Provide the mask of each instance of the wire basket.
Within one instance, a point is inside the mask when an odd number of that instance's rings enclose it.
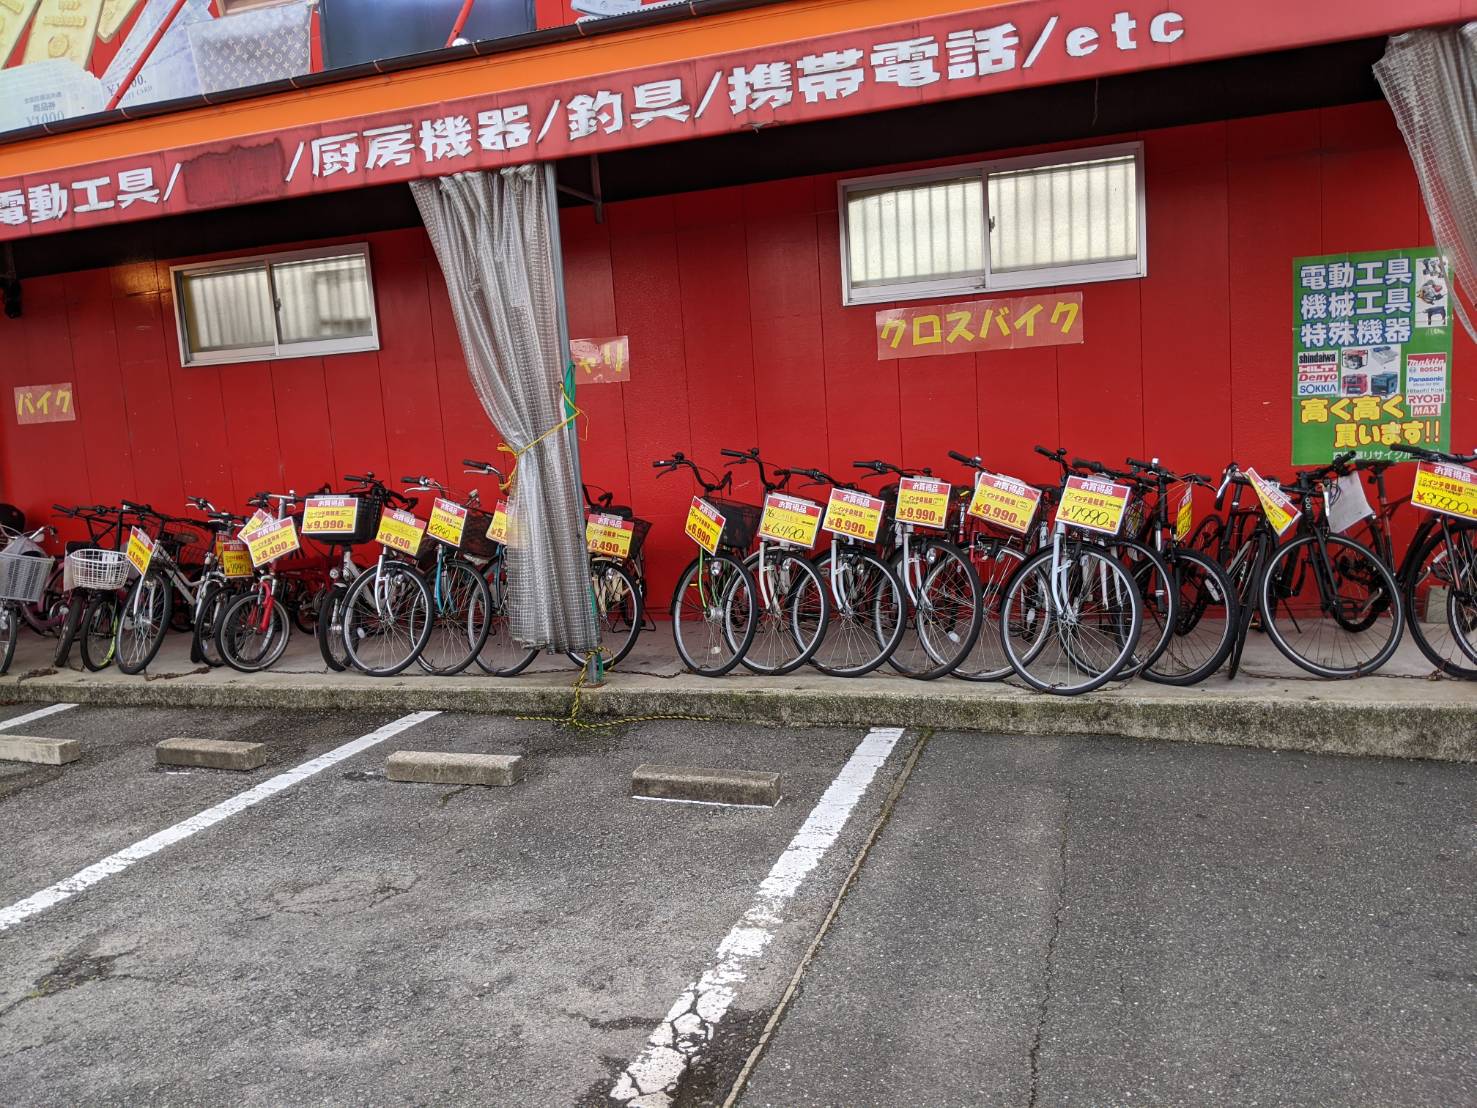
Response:
[[[635,559],[640,555],[643,545],[652,526],[650,521],[632,517],[633,533],[630,548],[627,555],[627,559]]]
[[[29,604],[36,603],[41,599],[54,562],[54,558],[27,553],[8,553],[0,553],[0,599],[13,600]]]
[[[708,502],[725,517],[724,529],[720,541],[721,546],[734,548],[746,552],[753,546],[762,516],[762,510],[759,506],[709,497]]]
[[[68,578],[67,587],[109,591],[120,589],[127,583],[130,567],[127,557],[123,553],[95,548],[77,550],[67,556]]]
[[[492,513],[473,507],[469,505],[460,549],[472,557],[481,558],[492,558],[498,554],[499,544],[486,536],[493,518]]]

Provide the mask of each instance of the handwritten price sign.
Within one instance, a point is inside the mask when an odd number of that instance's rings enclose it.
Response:
[[[1300,518],[1301,512],[1276,484],[1258,475],[1255,469],[1247,469],[1246,476],[1250,479],[1267,520],[1280,538]]]
[[[388,548],[414,556],[418,553],[426,526],[411,513],[400,510],[387,508],[382,511],[381,519],[375,541]]]
[[[1118,534],[1124,521],[1132,491],[1129,486],[1108,481],[1081,477],[1069,477],[1059,505],[1056,518],[1058,522],[1110,535]]]
[[[854,490],[832,489],[823,525],[825,531],[869,542],[875,541],[881,525],[885,504],[882,500]]]
[[[305,499],[302,526],[303,533],[313,535],[332,535],[351,534],[356,530],[359,505],[359,499],[352,497],[318,496]]]
[[[252,576],[253,565],[246,544],[239,540],[219,538],[216,544],[216,555],[224,575],[228,578],[240,578]]]
[[[432,509],[427,527],[427,533],[432,539],[454,548],[460,547],[465,529],[468,514],[466,508],[453,502],[437,497],[433,502]]]
[[[137,527],[133,527],[130,532],[126,553],[128,560],[135,570],[142,576],[147,572],[155,547],[154,540],[144,531]]]
[[[822,518],[822,509],[820,504],[808,500],[779,493],[771,493],[765,498],[759,531],[761,538],[807,549],[814,544]]]
[[[506,545],[508,541],[509,527],[509,521],[507,511],[507,501],[501,500],[496,503],[487,532],[486,537],[495,542]]]
[[[619,516],[600,514],[590,514],[587,518],[586,538],[588,550],[593,554],[616,558],[624,558],[629,555],[634,533],[634,523]]]
[[[1465,519],[1477,519],[1477,471],[1463,466],[1423,461],[1419,463],[1412,493],[1411,503],[1426,510]]]
[[[685,526],[685,534],[710,554],[716,554],[726,521],[724,515],[702,498],[694,497],[691,504]]]
[[[300,546],[295,521],[289,517],[278,520],[271,520],[243,534],[242,538],[246,545],[251,562],[259,568],[275,560],[298,550]]]
[[[911,525],[942,529],[947,527],[950,495],[952,490],[950,483],[930,478],[902,478],[899,484],[897,504],[895,513],[898,520]]]
[[[1024,534],[1029,530],[1036,513],[1041,496],[1040,491],[1015,478],[1006,475],[981,472],[977,479],[971,502],[967,510],[969,515],[1013,532]]]

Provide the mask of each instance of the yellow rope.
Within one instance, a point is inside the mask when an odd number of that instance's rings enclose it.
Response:
[[[514,449],[506,443],[499,444],[498,451],[512,455],[513,461],[505,479],[500,482],[500,489],[511,496],[517,470],[522,456],[552,435],[564,429],[580,417],[587,415],[575,403],[561,381],[560,391],[570,413],[565,419],[551,427],[521,449]]]
[[[588,655],[573,686],[574,695],[569,714],[565,717],[543,716],[515,716],[518,721],[552,722],[586,730],[600,729],[641,722],[669,720],[699,722],[710,722],[712,717],[677,714],[657,714],[628,717],[594,723],[579,719],[582,689],[586,682],[589,668],[597,653],[605,653],[605,647],[600,647]]]

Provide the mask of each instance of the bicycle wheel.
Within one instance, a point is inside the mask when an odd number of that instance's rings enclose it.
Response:
[[[901,550],[893,558],[892,567],[910,597],[908,627],[899,646],[888,660],[893,669],[915,679],[934,680],[954,671],[970,653],[979,637],[983,619],[982,585],[971,564],[957,546],[937,540],[923,539],[910,543],[911,568],[903,566]]]
[[[154,659],[170,626],[173,609],[173,585],[162,572],[151,570],[136,582],[121,605],[117,622],[115,658],[121,672],[132,675],[142,672]]]
[[[1141,674],[1147,681],[1186,687],[1199,683],[1220,669],[1230,654],[1236,638],[1238,605],[1230,578],[1213,558],[1199,551],[1174,546],[1165,553],[1178,600],[1178,610],[1167,647]]]
[[[1168,647],[1173,634],[1178,612],[1178,591],[1172,579],[1167,562],[1158,552],[1138,542],[1118,542],[1113,549],[1126,564],[1138,590],[1142,611],[1138,641],[1129,660],[1116,676],[1120,680],[1130,680],[1156,661]]]
[[[1258,583],[1258,602],[1264,625],[1276,646],[1289,660],[1315,675],[1334,679],[1361,676],[1376,671],[1395,653],[1404,627],[1398,587],[1390,570],[1369,550],[1346,536],[1327,536],[1305,535],[1276,549]]]
[[[290,606],[292,621],[295,627],[304,634],[316,635],[317,619],[323,598],[328,590],[322,587],[311,588],[301,583],[295,590],[292,604]]]
[[[1025,560],[1025,552],[997,540],[990,540],[987,544],[970,547],[969,553],[971,564],[981,584],[982,626],[974,646],[953,672],[953,677],[973,681],[999,681],[1014,672],[1001,645],[1000,630],[1001,609],[1005,586]],[[1044,638],[1046,623],[1027,610],[1028,618],[1017,623],[1009,631],[1020,638],[1020,650],[1024,657]]]
[[[1477,680],[1477,653],[1477,602],[1476,529],[1470,525],[1450,524],[1451,543],[1440,529],[1431,534],[1422,546],[1402,584],[1402,598],[1412,637],[1424,656],[1441,671],[1456,678]]]
[[[314,635],[324,662],[332,672],[343,672],[350,664],[343,634],[343,600],[348,590],[347,585],[338,584],[323,593],[319,601],[319,611],[314,622]]]
[[[97,672],[105,668],[114,661],[116,653],[116,637],[119,601],[115,593],[90,594],[82,616],[78,642],[81,660],[84,668],[91,672]]]
[[[1060,695],[1077,695],[1096,689],[1114,678],[1128,661],[1138,641],[1142,616],[1140,595],[1125,567],[1105,550],[1091,545],[1062,543],[1059,555],[1052,549],[1045,549],[1028,559],[1005,586],[1000,625],[1001,646],[1016,674],[1034,689]],[[1028,649],[1010,627],[1032,619],[1044,622],[1041,640],[1031,640]]]
[[[433,607],[432,627],[423,649],[417,657],[417,663],[424,671],[440,676],[454,675],[466,669],[482,649],[488,635],[490,596],[486,583],[477,568],[460,558],[449,558],[442,565],[431,582]]]
[[[828,550],[815,563],[831,601],[830,623],[810,664],[828,676],[859,677],[881,666],[896,648],[904,632],[906,603],[900,582],[885,562],[867,550],[842,546],[838,572],[832,550]]]
[[[291,635],[290,617],[284,605],[259,587],[242,594],[228,603],[220,617],[216,632],[217,649],[226,664],[241,672],[257,672],[273,666],[283,654]]]
[[[757,623],[754,580],[740,561],[726,554],[704,555],[690,564],[679,580],[672,600],[672,623],[676,648],[685,665],[695,674],[712,677],[723,676],[737,666],[753,642]]]
[[[604,669],[611,669],[630,653],[642,629],[644,610],[640,589],[635,580],[619,561],[611,559],[593,559],[591,566],[591,577],[600,638],[599,645],[604,653]],[[569,652],[567,657],[578,666],[585,665],[585,656],[577,652]]]
[[[22,619],[18,604],[7,601],[0,604],[0,675],[7,673],[13,659]]]
[[[484,573],[484,578],[488,586],[490,601],[487,638],[475,660],[480,669],[493,676],[511,677],[521,673],[539,655],[539,650],[519,643],[512,637],[509,607],[510,591],[507,580],[505,560],[498,558],[490,563]]]
[[[343,622],[345,642],[350,663],[370,676],[394,676],[412,664],[425,646],[431,631],[432,598],[425,580],[411,567],[401,562],[387,561],[357,577],[345,598]]]
[[[755,583],[754,601],[759,605],[752,644],[739,660],[752,672],[772,676],[792,672],[811,659],[822,644],[830,614],[830,597],[815,566],[804,555],[785,548],[764,549],[762,561],[758,551],[744,562]]]
[[[216,648],[215,628],[230,596],[223,586],[216,584],[206,585],[205,592],[199,602],[199,614],[192,629],[191,662],[198,665],[204,664],[216,667],[224,663]]]
[[[74,641],[77,640],[88,599],[88,595],[85,591],[75,590],[64,601],[64,611],[58,634],[58,640],[53,653],[53,667],[59,669],[66,667]]]

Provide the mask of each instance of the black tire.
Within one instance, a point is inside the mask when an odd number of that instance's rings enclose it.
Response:
[[[757,622],[754,580],[742,563],[728,554],[704,555],[691,563],[684,571],[674,592],[671,611],[675,645],[680,657],[691,671],[702,676],[721,677],[737,667],[753,641]]]
[[[541,652],[518,643],[512,638],[509,611],[509,589],[504,558],[496,558],[488,565],[484,573],[490,596],[490,613],[487,637],[475,660],[479,668],[492,676],[511,677],[523,672]]]
[[[924,567],[911,585],[922,597],[926,611],[922,612],[910,601],[908,627],[899,646],[887,660],[895,671],[919,680],[935,680],[955,671],[973,650],[983,625],[983,595],[980,580],[968,557],[954,544],[930,538],[913,538],[909,547]],[[900,548],[889,562],[904,588],[906,596],[910,591]]]
[[[1467,680],[1477,680],[1477,666],[1471,656],[1471,644],[1477,634],[1467,631],[1477,614],[1477,581],[1463,580],[1472,576],[1470,563],[1477,540],[1477,528],[1469,524],[1449,523],[1450,534],[1458,546],[1457,557],[1447,548],[1447,536],[1438,528],[1422,544],[1402,585],[1402,599],[1411,635],[1423,655],[1435,666],[1447,675]],[[1448,602],[1432,608],[1433,589],[1445,589]]]
[[[216,668],[226,664],[220,653],[216,632],[225,609],[237,594],[235,590],[219,584],[207,585],[207,591],[200,604],[200,614],[192,631],[192,662]]]
[[[285,606],[273,596],[265,596],[260,589],[252,589],[237,596],[224,608],[215,631],[217,650],[226,664],[240,672],[258,672],[271,667],[280,659],[291,636],[291,622]],[[270,604],[270,609],[263,620],[261,604]]]
[[[1027,557],[1026,552],[997,538],[973,544],[969,550],[971,563],[981,584],[982,608],[982,626],[974,647],[952,674],[954,678],[978,682],[990,682],[1003,680],[1014,672],[1001,646],[999,622],[1005,586]],[[1019,636],[1029,637],[1042,632],[1042,628],[1022,626],[1014,629]],[[1029,644],[1022,644],[1022,652],[1029,652]]]
[[[417,664],[426,672],[440,676],[450,676],[464,671],[485,646],[489,625],[490,593],[480,571],[464,558],[446,558],[441,568],[442,578],[437,589],[433,589],[433,605],[432,628],[424,647],[417,657]],[[435,594],[441,590],[455,594],[448,598]]]
[[[57,669],[65,668],[69,660],[73,644],[77,637],[80,629],[89,594],[81,589],[72,592],[66,599],[66,610],[58,634],[58,640],[53,652],[53,667]]]
[[[301,584],[295,591],[292,601],[289,606],[292,621],[297,630],[306,635],[316,635],[317,619],[323,598],[326,594],[327,590],[321,588],[311,589]]]
[[[596,558],[591,560],[591,576],[596,605],[600,647],[604,655],[603,669],[610,670],[620,663],[631,651],[643,628],[644,608],[641,592],[634,577],[627,571],[620,559]],[[584,667],[586,660],[585,656],[577,652],[568,652],[569,659],[577,666]]]
[[[425,580],[413,567],[403,562],[385,560],[358,577],[351,586],[344,600],[344,635],[350,661],[355,668],[371,676],[387,677],[397,675],[416,661],[430,635],[433,602]]]
[[[315,620],[314,635],[324,662],[332,672],[343,672],[350,664],[343,636],[342,617],[342,602],[349,588],[344,584],[335,584],[332,588],[323,593],[319,601],[319,611]]]
[[[79,637],[79,649],[82,663],[85,669],[92,672],[100,671],[112,663],[116,656],[116,632],[119,600],[115,593],[99,593],[90,595],[83,613]]]
[[[831,609],[830,623],[810,664],[822,673],[839,677],[859,677],[871,672],[886,662],[901,640],[905,627],[906,597],[891,567],[870,551],[842,546],[840,550],[843,568],[841,576],[844,586],[838,589],[832,579],[835,550],[828,550],[816,559],[815,564],[830,595]],[[837,592],[843,593],[839,603]]]
[[[173,613],[173,584],[163,572],[152,569],[135,582],[120,605],[117,622],[115,660],[121,672],[132,675],[143,672],[156,656],[170,627]],[[135,607],[135,597],[139,598]]]
[[[7,673],[13,660],[22,619],[18,604],[8,601],[0,603],[0,675]]]
[[[746,559],[745,566],[756,586],[755,600],[759,605],[752,642],[740,659],[745,668],[764,676],[776,676],[790,673],[806,664],[821,646],[830,616],[830,597],[819,572],[807,556],[799,551],[777,546],[764,549],[764,581],[761,585],[760,555],[757,551]],[[762,601],[766,595],[771,597],[767,604]]]
[[[1203,681],[1221,668],[1230,655],[1238,634],[1239,605],[1230,578],[1214,558],[1197,550],[1174,547],[1166,553],[1172,579],[1175,583],[1179,602],[1173,633],[1166,650],[1139,674],[1146,680],[1165,685],[1190,686]]]
[[[1170,645],[1178,615],[1178,595],[1167,561],[1160,553],[1136,541],[1122,541],[1112,545],[1119,557],[1128,563],[1129,571],[1139,592],[1142,609],[1138,642],[1129,660],[1116,676],[1118,680],[1131,680],[1157,661]]]

